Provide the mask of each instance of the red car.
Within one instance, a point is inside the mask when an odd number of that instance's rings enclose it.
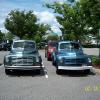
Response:
[[[48,61],[52,60],[52,54],[56,49],[57,45],[57,41],[50,41],[46,44],[48,45],[45,47],[45,57],[46,57]]]

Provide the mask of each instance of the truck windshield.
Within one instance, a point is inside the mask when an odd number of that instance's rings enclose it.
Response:
[[[19,48],[30,49],[34,49],[35,47],[35,43],[33,42],[14,42],[13,47],[14,48]]]
[[[79,44],[77,43],[61,43],[60,45],[60,49],[80,49],[81,48]]]

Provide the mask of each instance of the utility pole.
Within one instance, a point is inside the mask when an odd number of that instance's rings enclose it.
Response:
[[[99,58],[100,56],[100,28],[99,30],[99,34],[98,39],[99,51]]]

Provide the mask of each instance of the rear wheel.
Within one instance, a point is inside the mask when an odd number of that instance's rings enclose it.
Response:
[[[50,61],[51,60],[47,55],[47,61]]]
[[[47,58],[47,54],[45,50],[45,58]]]
[[[52,58],[52,65],[56,66],[56,61],[55,63],[54,58]]]

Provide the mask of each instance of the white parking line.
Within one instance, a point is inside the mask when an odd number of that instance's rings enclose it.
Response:
[[[46,78],[48,78],[47,69],[45,68],[43,62],[42,65],[45,75]]]
[[[47,70],[45,69],[44,68],[45,77],[48,78]]]

